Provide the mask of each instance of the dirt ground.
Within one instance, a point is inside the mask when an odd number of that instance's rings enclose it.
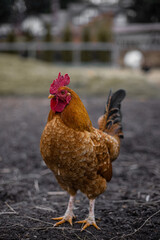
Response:
[[[42,98],[11,98],[0,98],[0,240],[16,240],[45,239],[50,240],[77,239],[117,240],[121,239],[136,240],[160,240],[160,149],[159,142],[160,130],[160,117],[159,100],[136,100],[126,99],[122,106],[124,133],[125,137],[122,143],[120,156],[113,164],[113,177],[107,188],[106,192],[97,198],[95,211],[97,224],[101,228],[101,232],[92,227],[88,227],[85,231],[81,232],[81,225],[74,223],[72,228],[67,222],[60,227],[53,227],[54,221],[50,218],[63,215],[67,206],[68,196],[58,185],[53,175],[43,162],[40,155],[39,148],[39,143],[41,134],[44,127],[49,109],[49,100]],[[86,106],[94,126],[100,114],[103,113],[105,98],[91,98],[83,100]],[[75,213],[78,220],[82,220],[88,213],[88,199],[81,193],[77,194]]]

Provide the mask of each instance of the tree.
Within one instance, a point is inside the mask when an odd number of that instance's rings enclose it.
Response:
[[[42,0],[38,1],[30,0],[24,0],[25,2],[25,3],[27,10],[26,9],[27,14],[31,14],[46,13],[50,13],[51,11],[51,4],[52,0]]]
[[[111,40],[112,38],[110,29],[106,27],[102,27],[98,29],[97,34],[97,41],[102,43],[111,42]],[[97,55],[97,59],[101,62],[109,62],[111,56],[111,52],[109,51],[105,51],[106,50],[102,51],[96,51]]]
[[[72,42],[72,32],[70,26],[67,26],[64,30],[62,38],[62,41],[65,42],[63,43]],[[72,51],[62,51],[62,57],[64,62],[71,62],[72,60]]]
[[[66,9],[68,5],[68,4],[73,3],[81,2],[84,0],[59,0],[60,2],[60,6],[62,9]]]
[[[42,0],[38,1],[34,0],[24,0],[26,5],[27,11],[27,13],[31,14],[40,13],[49,13],[51,12],[52,4],[56,1],[60,7],[60,8],[65,9],[66,9],[69,3],[83,2],[81,1],[83,0]]]
[[[50,24],[46,24],[46,33],[44,37],[44,42],[46,42],[50,43],[54,40],[53,39],[51,32],[51,26]],[[43,57],[45,61],[52,62],[53,62],[54,52],[51,50],[47,50],[45,51],[44,52],[44,57]]]
[[[73,3],[82,2],[85,0],[21,0],[22,3],[23,1],[25,8],[25,15],[30,15],[42,13],[50,13],[53,11],[52,7],[54,2],[57,2],[61,9],[66,9],[69,3]],[[1,23],[12,22],[16,18],[19,13],[17,12],[16,5],[17,5],[19,9],[17,10],[21,11],[21,5],[23,4],[19,4],[20,0],[0,0],[0,25]]]
[[[91,34],[90,29],[89,27],[85,27],[83,30],[82,35],[82,42],[85,42],[86,43],[91,41]],[[91,51],[90,51],[85,50],[81,51],[81,61],[84,62],[90,62],[92,58],[92,54]]]
[[[120,7],[126,12],[128,20],[131,23],[136,23],[134,22],[141,23],[145,23],[160,22],[160,1],[158,0],[127,0],[129,1],[124,0],[120,0],[119,3]]]
[[[0,23],[4,23],[9,21],[10,19],[10,18],[12,11],[12,7],[15,1],[16,0],[6,0],[8,1],[4,0],[0,0]]]

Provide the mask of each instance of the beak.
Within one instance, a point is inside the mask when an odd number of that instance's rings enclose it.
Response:
[[[48,99],[51,99],[55,97],[55,95],[51,94],[49,94]]]

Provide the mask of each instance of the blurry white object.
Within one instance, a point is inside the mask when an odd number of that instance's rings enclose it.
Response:
[[[34,17],[29,17],[24,20],[22,24],[22,29],[25,31],[27,31],[32,32],[30,33],[34,35],[32,36],[40,36],[44,35],[45,31],[45,30],[42,20],[37,17],[36,17],[32,16]]]
[[[113,21],[114,25],[115,28],[122,27],[127,25],[127,18],[125,14],[121,13],[119,14],[118,14],[114,17]]]
[[[125,66],[132,68],[140,68],[142,64],[144,59],[143,55],[140,51],[136,50],[132,51],[130,51],[125,54],[124,58],[124,62]]]
[[[11,25],[7,24],[2,24],[0,27],[0,36],[4,36],[10,33],[12,29]]]

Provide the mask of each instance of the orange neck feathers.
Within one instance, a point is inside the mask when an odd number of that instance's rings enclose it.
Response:
[[[86,109],[83,104],[79,97],[74,91],[67,87],[66,88],[71,94],[72,99],[71,99],[70,103],[69,103],[61,114],[61,118],[63,121],[67,126],[76,130],[82,131],[87,130],[87,131],[91,131],[92,124]]]
[[[71,100],[70,102],[61,113],[54,113],[51,109],[48,117],[48,121],[52,120],[54,116],[58,114],[61,118],[65,125],[76,130],[81,131],[85,131],[83,130],[90,131],[91,131],[92,125],[91,121],[85,107],[79,97],[74,91],[67,87],[63,87],[71,94]]]

